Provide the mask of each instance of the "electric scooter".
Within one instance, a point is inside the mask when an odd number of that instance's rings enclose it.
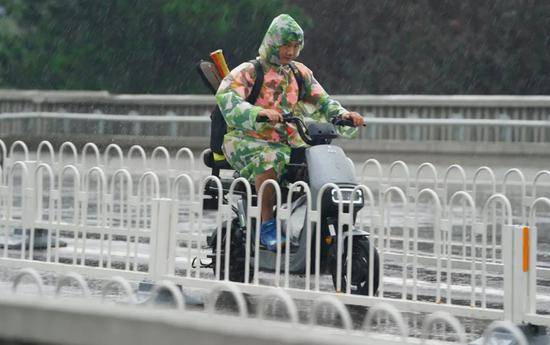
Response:
[[[320,239],[316,238],[315,226],[310,227],[309,237],[306,230],[308,219],[307,197],[304,190],[293,191],[289,220],[281,224],[282,233],[290,239],[289,272],[295,274],[303,274],[306,270],[306,266],[309,262],[313,273],[316,260],[316,249],[320,250],[320,273],[331,273],[335,289],[337,285],[338,264],[340,260],[341,289],[345,289],[348,283],[348,265],[352,265],[350,285],[352,294],[369,295],[369,285],[373,288],[371,295],[377,293],[379,282],[379,257],[376,248],[369,243],[369,233],[344,224],[339,232],[339,203],[345,212],[352,213],[354,224],[358,212],[365,206],[365,197],[360,189],[352,193],[357,184],[353,166],[341,148],[331,144],[332,140],[338,137],[336,126],[354,126],[352,121],[337,117],[330,123],[305,123],[301,118],[286,114],[282,117],[285,124],[291,123],[295,125],[300,136],[310,147],[293,149],[286,173],[282,178],[282,184],[303,181],[308,184],[311,195],[312,209],[321,210]],[[277,261],[277,254],[260,245],[259,251],[255,253],[255,232],[259,229],[254,220],[248,230],[246,220],[247,200],[245,192],[235,187],[234,194],[242,193],[242,196],[232,208],[234,216],[231,222],[229,277],[232,281],[245,282],[246,246],[249,242],[250,265],[253,266],[255,255],[259,256],[259,269],[263,271],[275,271],[278,262],[284,270],[285,248],[281,250],[281,259]],[[211,250],[211,264],[205,265],[216,271],[218,256],[220,261],[220,279],[224,279],[225,269],[225,250],[228,230],[224,224],[221,233],[214,229],[207,242]],[[216,183],[207,183],[204,192],[214,197],[218,194]],[[321,205],[317,205],[318,195],[326,183],[332,183],[339,187],[340,193],[334,188],[325,188],[321,199]],[[222,179],[224,199],[233,180],[229,179]],[[204,160],[206,165],[215,168],[210,152],[206,151]],[[348,236],[352,236],[352,249],[351,262],[348,258]],[[281,188],[282,200],[287,200],[288,188]],[[341,244],[341,260],[337,257],[339,241]],[[369,277],[373,278],[373,283],[369,284]],[[222,239],[218,244],[218,233]],[[218,168],[231,168],[227,165]],[[312,259],[307,260],[308,252]],[[373,275],[369,274],[372,267]]]

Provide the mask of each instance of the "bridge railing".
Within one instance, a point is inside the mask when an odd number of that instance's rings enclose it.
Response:
[[[458,116],[468,119],[499,119],[503,114],[510,119],[523,120],[549,120],[550,96],[467,95],[334,95],[333,97],[349,109],[365,113],[373,113],[376,117],[395,118],[417,117],[422,118],[452,118]],[[21,112],[53,112],[86,113],[98,112],[108,114],[121,114],[136,113],[146,115],[154,115],[172,113],[178,115],[204,115],[210,112],[215,103],[214,97],[209,95],[139,95],[111,94],[105,91],[76,91],[0,90],[0,113]]]
[[[127,115],[84,113],[63,113],[21,112],[0,114],[0,135],[12,137],[28,137],[59,136],[68,140],[79,136],[101,138],[123,137],[162,138],[173,140],[191,138],[209,138],[210,120],[208,116],[198,116],[194,115],[180,116],[174,114],[158,115],[141,115],[132,113]],[[358,138],[366,141],[411,142],[448,142],[471,143],[550,143],[550,120],[515,120],[507,118],[496,119],[440,118],[397,118],[373,117],[373,113],[365,113],[367,126],[359,130]]]
[[[361,195],[366,205],[355,223],[344,207],[343,191],[334,186],[333,197],[339,206],[337,234],[352,226],[370,233],[369,256],[377,248],[380,255],[380,287],[377,295],[373,295],[374,275],[374,259],[370,258],[368,280],[370,296],[353,295],[351,264],[353,243],[351,235],[337,245],[334,288],[320,270],[320,251],[315,249],[320,242],[322,211],[312,206],[312,196],[305,184],[293,186],[302,188],[306,218],[306,235],[318,240],[305,242],[307,255],[303,279],[291,279],[290,242],[272,254],[275,270],[273,275],[263,275],[258,262],[258,237],[246,237],[247,250],[242,263],[246,278],[239,285],[245,292],[259,292],[271,286],[281,287],[296,298],[311,298],[321,295],[333,295],[347,303],[372,306],[383,299],[407,311],[445,310],[459,316],[473,316],[489,319],[530,320],[547,325],[550,319],[534,307],[547,293],[544,287],[550,276],[543,245],[537,245],[547,225],[548,171],[540,171],[529,184],[519,169],[509,169],[499,184],[491,168],[481,167],[469,179],[461,166],[453,165],[440,175],[433,165],[423,164],[413,176],[405,162],[395,162],[385,174],[379,162],[370,160],[364,163],[359,185],[347,200],[354,200],[353,194]],[[169,152],[158,147],[134,169],[125,165],[132,163],[124,157],[141,157],[137,146],[125,156],[120,147],[112,146],[103,153],[84,159],[67,142],[56,151],[44,141],[34,158],[22,141],[10,146],[0,181],[0,264],[14,266],[28,266],[62,273],[73,269],[96,278],[114,273],[132,279],[170,280],[186,286],[215,286],[228,280],[232,257],[230,248],[215,243],[217,256],[213,267],[202,266],[212,262],[205,238],[215,232],[221,239],[223,228],[231,224],[233,193],[225,200],[218,198],[218,212],[204,210],[205,185],[209,182],[220,189],[221,181],[204,173],[192,155],[181,170],[174,168]],[[292,200],[285,207],[278,184],[274,183],[279,207],[277,227],[280,232],[291,220]],[[259,223],[260,207],[247,202],[247,224]],[[250,199],[252,195],[247,180],[235,180],[232,191],[240,183],[246,192],[241,198]],[[85,149],[94,153],[93,145]]]

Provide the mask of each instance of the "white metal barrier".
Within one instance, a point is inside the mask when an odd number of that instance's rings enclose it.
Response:
[[[454,116],[441,118],[410,116],[392,116],[384,117],[370,111],[362,113],[366,118],[368,126],[359,130],[359,139],[419,142],[419,141],[495,143],[511,142],[518,143],[548,143],[550,139],[550,122],[546,119],[528,119],[521,117],[472,118],[461,116]],[[139,115],[132,112],[126,115],[86,113],[48,112],[23,112],[19,113],[1,113],[0,134],[16,136],[32,135],[43,136],[55,134],[68,136],[77,133],[99,136],[114,135],[165,137],[178,137],[185,136],[209,138],[210,117],[203,115],[195,115],[178,116],[172,113],[161,115]],[[144,123],[156,126],[135,126]],[[63,125],[59,126],[58,121],[63,121]],[[107,124],[112,130],[106,130]]]
[[[291,279],[289,264],[289,235],[285,248],[278,247],[272,259],[276,261],[274,274],[261,275],[258,255],[252,257],[250,248],[259,253],[259,230],[253,239],[247,231],[245,263],[245,283],[238,284],[242,291],[260,293],[270,286],[283,287],[292,297],[309,298],[331,295],[346,303],[371,306],[382,300],[397,306],[400,310],[430,312],[444,310],[458,316],[474,316],[487,319],[525,321],[548,325],[550,319],[536,308],[537,301],[547,293],[537,285],[537,279],[548,280],[550,276],[547,263],[538,261],[537,228],[544,227],[543,205],[550,206],[550,201],[542,195],[548,190],[549,171],[540,171],[529,185],[518,169],[507,171],[501,185],[496,184],[492,169],[480,168],[469,181],[464,169],[457,165],[447,168],[441,181],[434,165],[426,164],[419,167],[413,179],[405,162],[393,163],[386,178],[379,162],[369,159],[362,168],[361,185],[352,192],[352,196],[360,190],[367,203],[355,225],[370,232],[370,248],[376,247],[380,254],[381,278],[378,296],[373,296],[373,263],[371,250],[369,283],[371,296],[351,295],[350,279],[342,280],[343,262],[351,260],[352,236],[340,242],[337,251],[336,292],[323,281],[319,257],[321,210],[313,209],[308,185],[298,183],[289,188],[294,192],[299,185],[304,188],[308,218],[306,225],[307,246],[306,271],[303,279]],[[246,180],[238,179],[233,182],[226,201],[219,197],[218,212],[213,214],[203,211],[204,186],[209,180],[215,183],[221,196],[221,181],[215,177],[202,178],[191,153],[183,150],[191,159],[193,171],[178,173],[174,170],[160,178],[152,161],[158,155],[166,164],[164,170],[171,170],[170,154],[159,148],[149,161],[140,153],[142,170],[128,170],[120,147],[112,146],[105,151],[103,165],[89,167],[69,143],[61,146],[58,161],[44,162],[41,149],[33,161],[23,141],[12,145],[6,158],[0,186],[0,242],[2,249],[0,264],[14,266],[26,266],[63,273],[74,271],[93,277],[119,275],[128,279],[168,280],[185,286],[214,287],[229,280],[230,248],[227,241],[224,261],[220,257],[221,242],[216,243],[216,273],[197,264],[206,260],[205,238],[213,228],[221,235],[222,227],[231,225],[232,205],[238,183],[244,186],[248,229],[255,218],[258,228],[261,205],[251,206],[251,188]],[[279,186],[272,180],[277,196],[277,232],[281,233],[282,223],[290,221],[292,207],[291,194],[284,207]],[[345,211],[340,193],[338,235],[342,234],[344,225],[353,226],[352,216]],[[9,236],[17,231],[28,246],[10,250]],[[44,249],[34,249],[38,231],[46,235]],[[56,155],[51,144],[44,142],[42,146],[52,161]],[[100,152],[89,145],[82,151],[91,150],[98,163]],[[68,148],[73,159],[67,163],[61,154]],[[16,150],[21,150],[23,160],[13,160]],[[128,156],[145,151],[135,146]],[[347,265],[346,277],[352,277],[351,265]],[[426,168],[431,174],[427,180],[422,173]],[[520,193],[511,193],[511,187],[519,187]],[[489,179],[481,180],[480,173],[486,173]],[[513,205],[520,205],[521,212],[514,211]],[[519,177],[519,181],[509,178],[513,173]],[[116,160],[107,160],[114,151]],[[528,223],[524,222],[525,214],[529,215]],[[368,173],[373,166],[376,174]]]
[[[260,304],[255,313],[250,315],[243,293],[236,283],[222,282],[203,296],[204,308],[185,309],[185,299],[181,289],[169,281],[160,281],[147,296],[137,297],[131,283],[121,277],[108,278],[100,287],[101,299],[93,296],[84,278],[76,272],[70,272],[58,277],[54,296],[47,293],[41,288],[32,294],[27,290],[22,294],[16,288],[29,280],[40,288],[46,285],[37,270],[26,268],[14,275],[12,294],[0,295],[0,339],[14,337],[18,339],[60,343],[105,344],[146,344],[151,339],[142,332],[154,332],[156,344],[170,343],[174,336],[199,344],[212,344],[225,343],[231,339],[241,344],[257,343],[278,344],[295,343],[314,344],[346,343],[393,344],[422,343],[447,344],[452,343],[467,344],[467,336],[475,338],[475,334],[466,334],[464,326],[453,315],[440,311],[422,317],[419,335],[413,337],[405,316],[389,303],[379,303],[371,307],[366,313],[362,327],[357,329],[353,326],[350,313],[341,301],[332,296],[317,297],[306,313],[306,317],[299,318],[297,304],[283,288],[264,289],[260,299]],[[505,329],[522,344],[526,344],[524,335],[513,324],[496,321],[490,325],[484,333],[485,341],[489,340],[492,331]],[[217,310],[216,305],[222,291],[230,292],[231,297],[236,303],[237,314],[228,315]],[[70,281],[75,281],[77,288],[86,294],[71,294],[69,300],[66,295],[59,294],[60,287]],[[128,298],[123,301],[112,295],[110,300],[105,299],[106,294],[115,286],[120,286]],[[287,311],[276,318],[267,318],[267,313],[281,302]],[[161,290],[169,294],[161,306],[155,304]],[[176,329],[167,329],[163,326],[167,321]],[[319,317],[322,310],[324,321],[319,327]],[[340,319],[340,327],[334,324],[335,319]],[[102,335],[95,334],[97,329],[103,329]],[[327,315],[331,320],[329,327],[326,323]],[[117,329],[112,333],[107,330]]]
[[[492,118],[502,118],[548,120],[548,110],[550,106],[550,98],[546,96],[470,95],[332,95],[335,99],[342,103],[346,108],[363,113],[371,112],[383,117],[454,118],[458,117],[487,119]],[[215,104],[215,98],[211,95],[145,95],[111,94],[105,91],[0,90],[0,113],[28,111],[70,112],[79,113],[88,112],[92,109],[97,112],[113,114],[126,114],[138,111],[143,114],[163,114],[172,113],[180,115],[202,114],[210,111]]]

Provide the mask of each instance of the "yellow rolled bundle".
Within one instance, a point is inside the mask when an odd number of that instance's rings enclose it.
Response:
[[[212,60],[216,66],[218,72],[222,78],[229,74],[229,70],[223,54],[223,50],[219,49],[215,51],[210,53],[210,56]]]

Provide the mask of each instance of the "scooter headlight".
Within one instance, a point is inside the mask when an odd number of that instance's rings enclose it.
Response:
[[[363,202],[363,193],[361,189],[357,189],[354,193],[353,189],[340,189],[340,190],[342,197],[342,203],[347,204],[351,203],[352,195],[353,193],[353,204],[362,204]],[[332,201],[336,204],[340,203],[339,202],[338,194],[337,189],[333,189],[331,195],[332,193]]]

